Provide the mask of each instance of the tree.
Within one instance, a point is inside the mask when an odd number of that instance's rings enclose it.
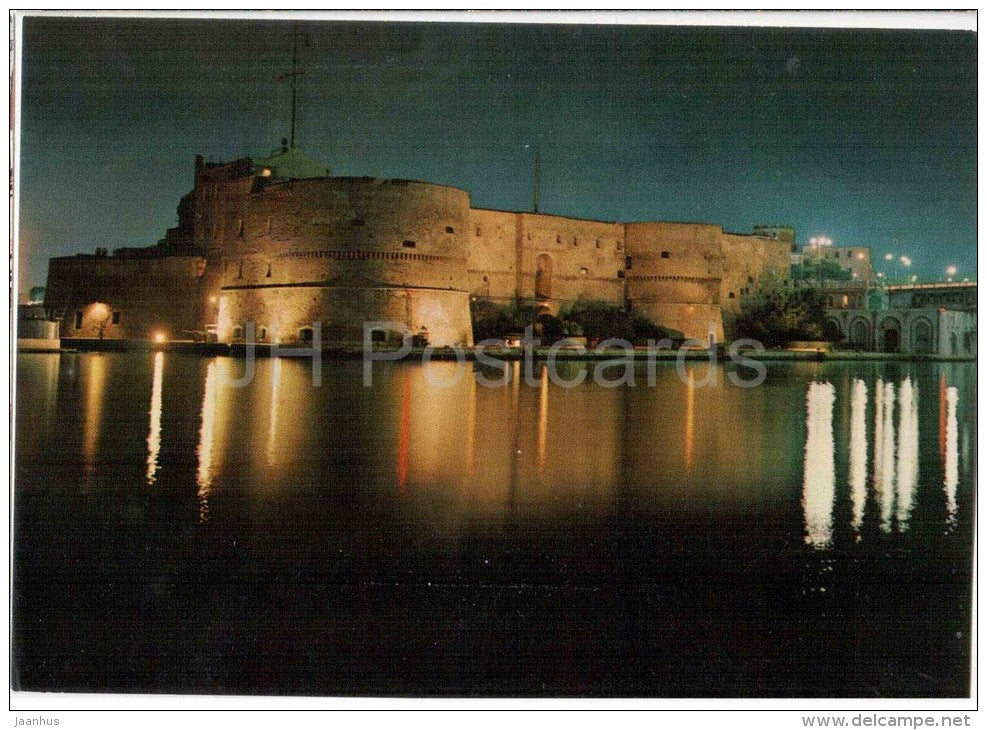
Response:
[[[560,312],[560,317],[564,323],[578,327],[589,340],[602,340],[612,338],[619,338],[634,342],[650,339],[659,340],[666,338],[680,341],[685,338],[681,332],[664,327],[654,322],[644,313],[638,310],[629,312],[621,307],[605,301],[579,298]]]
[[[739,310],[733,322],[734,333],[737,337],[754,339],[769,347],[783,346],[792,341],[834,339],[838,337],[827,324],[825,313],[825,298],[819,290],[814,288],[792,288],[784,285],[776,273],[770,272],[761,277],[758,285],[741,298]]]
[[[805,258],[801,264],[792,264],[791,269],[792,277],[794,281],[814,283],[820,284],[824,281],[848,281],[852,279],[852,272],[848,269],[841,267],[835,260],[817,257]]]

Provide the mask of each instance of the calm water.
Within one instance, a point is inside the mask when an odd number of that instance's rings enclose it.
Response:
[[[559,387],[542,378],[489,389],[466,379],[450,389],[430,386],[420,365],[378,365],[374,388],[362,388],[360,363],[325,363],[322,387],[312,388],[308,361],[263,360],[250,387],[223,386],[223,373],[240,374],[242,362],[164,354],[21,355],[17,359],[14,614],[15,686],[35,690],[336,694],[736,696],[955,696],[969,693],[976,382],[973,364],[795,363],[772,365],[764,386],[739,390],[717,370],[719,384],[699,388],[706,366],[690,367],[691,386],[663,365],[656,387]]]

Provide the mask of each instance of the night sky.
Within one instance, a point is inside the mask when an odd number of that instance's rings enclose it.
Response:
[[[758,222],[794,225],[800,243],[822,233],[839,245],[871,245],[876,259],[892,249],[910,256],[919,277],[939,279],[947,262],[974,278],[976,237],[976,35],[964,32],[860,31],[333,22],[300,24],[310,42],[302,47],[298,146],[330,165],[334,174],[421,179],[467,189],[476,207],[530,209],[533,148],[542,149],[542,211],[605,220],[679,220],[714,223],[742,233]],[[21,250],[24,285],[44,283],[48,256],[154,243],[175,223],[178,199],[192,188],[195,153],[216,161],[269,153],[289,133],[288,86],[276,76],[290,69],[290,22],[26,18],[24,24],[21,149]]]

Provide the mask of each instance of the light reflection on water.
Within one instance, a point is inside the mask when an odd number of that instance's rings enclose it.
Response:
[[[148,452],[146,477],[148,485],[154,484],[158,465],[158,458],[160,453],[161,443],[162,392],[163,382],[163,374],[164,352],[159,352],[154,355],[153,362],[153,370],[151,394],[151,403],[149,411],[149,430],[147,440]]]
[[[234,493],[246,484],[266,482],[268,491],[301,484],[332,463],[333,473],[322,475],[326,484],[378,489],[390,483],[395,494],[423,505],[441,497],[444,510],[469,509],[483,514],[591,510],[617,502],[647,511],[710,514],[777,510],[792,494],[793,481],[799,478],[805,543],[821,550],[834,544],[834,516],[846,511],[854,539],[866,538],[870,502],[875,526],[884,533],[908,531],[930,475],[937,472],[943,521],[953,526],[960,509],[959,493],[972,467],[963,447],[972,425],[960,412],[960,389],[972,382],[959,367],[893,376],[882,366],[832,368],[830,377],[816,364],[797,364],[776,372],[761,388],[737,389],[721,376],[715,385],[700,388],[689,365],[683,383],[671,367],[659,370],[655,388],[559,387],[541,366],[528,385],[520,362],[505,365],[510,382],[503,388],[480,387],[471,376],[446,389],[431,385],[419,366],[398,366],[378,372],[378,387],[363,389],[347,364],[333,364],[324,387],[312,388],[304,361],[260,360],[254,382],[246,388],[227,387],[234,361],[220,357],[206,361],[155,353],[142,362],[107,354],[21,359],[22,378],[41,408],[31,414],[41,423],[56,424],[61,409],[74,407],[58,390],[67,377],[78,383],[82,488],[91,488],[101,469],[108,427],[104,414],[112,400],[115,417],[143,399],[120,397],[144,367],[142,467],[146,484],[159,484],[175,467],[161,460],[162,448],[175,437],[166,424],[195,421],[194,477],[199,519],[209,520],[211,496],[219,486]],[[922,423],[930,416],[937,437],[934,460],[921,440]],[[168,391],[193,385],[199,365],[198,401],[168,396]],[[922,382],[939,395],[934,411],[921,409]],[[440,381],[449,379],[454,363],[433,363]],[[111,432],[125,446],[134,434]],[[564,362],[569,380],[581,365]],[[349,457],[359,457],[359,468],[347,468]],[[790,407],[801,391],[803,408]]]
[[[831,544],[833,524],[833,505],[835,493],[835,471],[833,425],[833,409],[835,398],[835,387],[829,383],[811,382],[809,386],[807,397],[807,435],[806,439],[803,493],[803,504],[807,544],[817,548],[826,548]]]

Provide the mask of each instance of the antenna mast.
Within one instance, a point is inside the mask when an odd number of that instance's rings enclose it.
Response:
[[[541,158],[540,151],[540,146],[536,146],[533,175],[533,210],[536,215],[539,211],[540,197]]]
[[[290,139],[289,146],[293,149],[295,145],[296,129],[297,87],[297,78],[306,72],[298,69],[298,44],[299,38],[304,40],[305,45],[308,45],[308,34],[298,31],[298,24],[296,20],[293,24],[292,32],[288,34],[292,39],[292,64],[291,71],[280,76],[278,80],[290,79],[291,83],[291,112]]]

